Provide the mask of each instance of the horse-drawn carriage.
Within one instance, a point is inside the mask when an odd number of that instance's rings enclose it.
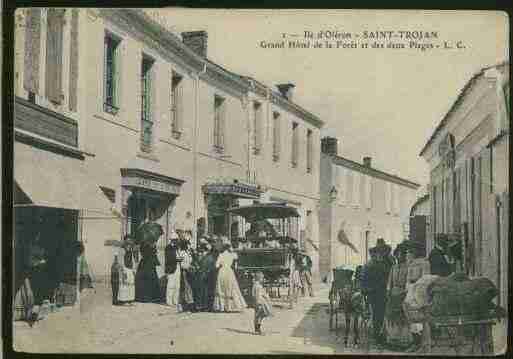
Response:
[[[329,322],[330,330],[338,331],[339,327],[339,314],[343,314],[345,319],[344,344],[348,346],[348,340],[351,327],[351,319],[353,322],[353,344],[368,347],[368,338],[370,313],[368,303],[366,298],[361,291],[360,278],[360,271],[362,267],[345,266],[333,269],[333,279],[329,294],[330,305],[329,310],[330,317]]]
[[[250,227],[243,237],[232,238],[238,258],[236,273],[244,297],[251,303],[251,292],[254,274],[259,271],[264,274],[264,286],[267,290],[272,300],[283,300],[288,301],[289,295],[282,296],[283,289],[289,294],[290,290],[289,277],[293,259],[297,249],[297,238],[299,223],[299,214],[295,208],[282,204],[271,203],[269,204],[256,204],[248,206],[235,207],[228,210],[232,215],[240,217],[238,222],[242,224],[242,228]]]

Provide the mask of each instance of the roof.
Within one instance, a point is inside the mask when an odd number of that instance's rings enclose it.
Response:
[[[340,156],[335,156],[331,155],[334,161],[338,165],[342,165],[373,176],[389,181],[393,182],[415,189],[419,188],[421,185],[417,183],[407,179],[379,170],[375,168],[366,166],[362,164]]]
[[[142,10],[138,9],[124,9],[123,11],[130,16],[148,24],[148,29],[157,34],[159,41],[167,42],[173,48],[182,56],[193,63],[193,67],[205,66],[208,72],[213,71],[217,76],[221,76],[241,91],[248,91],[252,86],[252,81],[257,82],[261,87],[265,88],[265,94],[270,92],[273,99],[288,110],[294,112],[301,118],[315,126],[320,128],[325,124],[318,117],[297,104],[289,100],[269,87],[249,77],[240,75],[233,72],[205,57],[199,55],[183,43],[179,36],[178,36],[160,24]],[[109,12],[104,10],[104,13]]]
[[[466,95],[475,83],[478,78],[483,75],[485,71],[494,68],[503,66],[509,64],[509,61],[504,61],[495,65],[482,68],[474,74],[460,91],[456,99],[448,111],[444,116],[441,121],[435,129],[433,133],[424,146],[420,152],[418,156],[422,156],[434,140],[439,132],[444,128],[448,121],[450,116],[456,109]]]

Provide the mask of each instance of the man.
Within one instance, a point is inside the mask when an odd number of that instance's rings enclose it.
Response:
[[[216,259],[214,251],[211,245],[207,244],[205,248],[207,253],[203,256],[200,261],[200,297],[200,306],[202,310],[212,311],[213,305],[215,295],[216,275],[216,269],[215,267]]]
[[[308,287],[308,291],[311,298],[312,297],[314,296],[313,292],[312,283],[312,275],[311,271],[312,263],[311,258],[307,255],[302,253],[301,257],[300,274],[302,295],[305,296],[305,287]]]
[[[120,283],[121,266],[118,260],[118,256],[117,253],[114,257],[114,261],[111,267],[111,277],[112,299],[112,303],[113,305],[117,305],[119,304],[118,300],[118,296]]]
[[[446,249],[448,242],[447,236],[444,234],[437,234],[435,237],[435,245],[430,254],[429,255],[430,271],[432,275],[436,275],[440,276],[445,277],[449,276],[454,270],[449,256]]]
[[[364,268],[362,278],[362,288],[367,297],[372,310],[373,334],[375,341],[378,346],[384,345],[383,326],[385,309],[387,277],[387,268],[384,259],[384,251],[380,252],[380,248],[377,246],[369,249],[369,252],[371,259]]]

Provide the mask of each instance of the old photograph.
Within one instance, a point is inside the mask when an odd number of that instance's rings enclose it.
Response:
[[[323,354],[489,356],[507,351],[509,236],[509,136],[510,108],[509,17],[501,11],[337,10],[24,8],[16,10],[14,35],[13,212],[12,351],[31,353],[185,354]]]

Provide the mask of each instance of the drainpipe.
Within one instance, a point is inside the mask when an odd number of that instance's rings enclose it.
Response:
[[[193,184],[193,217],[192,232],[193,240],[197,244],[197,222],[198,218],[197,199],[198,194],[197,191],[197,170],[198,142],[199,110],[199,103],[200,79],[201,75],[205,74],[207,69],[206,61],[203,65],[203,69],[197,73],[194,79],[194,85],[195,99],[194,108],[195,106],[194,115],[193,142],[193,176],[192,180]]]

